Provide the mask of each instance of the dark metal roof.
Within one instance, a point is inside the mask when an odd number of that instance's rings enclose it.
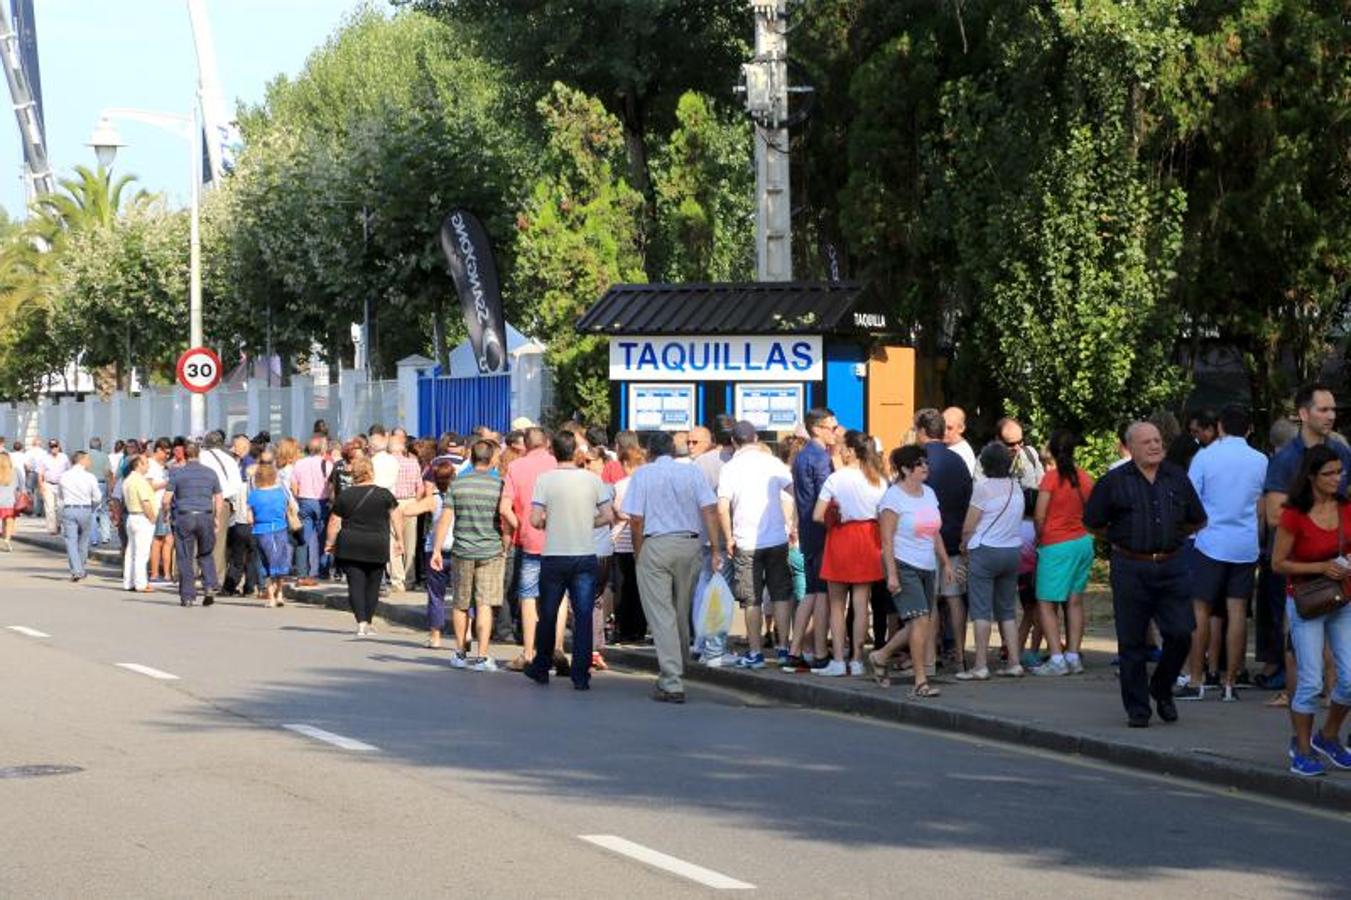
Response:
[[[668,284],[622,284],[611,287],[578,322],[577,329],[582,332],[612,335],[643,334],[784,334],[883,333],[894,331],[892,316],[864,301],[863,285],[849,282],[788,282],[778,283]]]

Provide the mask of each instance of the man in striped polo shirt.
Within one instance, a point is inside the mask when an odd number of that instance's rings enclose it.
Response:
[[[494,609],[503,605],[505,552],[517,523],[510,496],[505,495],[503,483],[492,469],[497,446],[489,440],[479,439],[473,443],[470,453],[472,468],[452,481],[445,495],[444,508],[450,515],[440,515],[432,543],[433,551],[429,564],[433,570],[441,571],[444,564],[441,550],[448,532],[453,527],[453,547],[451,554],[453,600],[451,616],[456,643],[452,666],[479,671],[495,671],[497,667],[489,652]],[[468,615],[471,604],[475,607],[476,657],[471,663],[466,658],[468,643]]]

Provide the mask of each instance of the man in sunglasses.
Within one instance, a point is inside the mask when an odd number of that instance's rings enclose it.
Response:
[[[1032,492],[1027,505],[1028,510],[1035,506],[1035,494],[1045,474],[1045,469],[1036,450],[1026,444],[1023,428],[1019,421],[1011,417],[1000,418],[996,426],[996,438],[1012,455],[1012,466],[1010,475],[1025,492]],[[977,467],[976,480],[982,480],[985,476]]]

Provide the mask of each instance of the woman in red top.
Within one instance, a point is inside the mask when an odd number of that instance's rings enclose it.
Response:
[[[1053,433],[1049,445],[1056,467],[1045,475],[1040,485],[1034,516],[1039,545],[1036,581],[1039,620],[1052,655],[1051,659],[1033,669],[1033,675],[1057,676],[1083,673],[1080,651],[1084,628],[1083,592],[1086,588],[1094,556],[1094,543],[1083,524],[1084,506],[1094,486],[1094,480],[1074,463],[1074,450],[1079,440],[1072,432],[1062,429]],[[1060,611],[1066,610],[1067,640],[1062,649],[1060,633]]]
[[[1301,619],[1292,598],[1287,598],[1287,620],[1298,669],[1297,684],[1291,699],[1290,714],[1295,734],[1290,743],[1290,772],[1311,777],[1326,772],[1320,756],[1338,768],[1351,769],[1351,754],[1338,738],[1351,706],[1351,607],[1344,605],[1317,618]],[[1289,576],[1292,585],[1321,576],[1344,582],[1351,573],[1343,554],[1351,551],[1351,504],[1338,491],[1344,468],[1339,455],[1324,443],[1308,449],[1290,491],[1277,530],[1272,555],[1272,571]],[[1312,733],[1323,685],[1323,661],[1325,644],[1336,661],[1336,683],[1331,692],[1331,705],[1321,732]]]

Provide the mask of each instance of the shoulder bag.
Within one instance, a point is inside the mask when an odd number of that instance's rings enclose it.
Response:
[[[1351,600],[1350,579],[1335,580],[1322,574],[1294,584],[1292,589],[1293,597],[1297,614],[1304,620],[1316,619],[1347,605]],[[1345,551],[1345,535],[1341,507],[1339,503],[1337,524],[1338,542],[1338,557],[1343,556]]]

